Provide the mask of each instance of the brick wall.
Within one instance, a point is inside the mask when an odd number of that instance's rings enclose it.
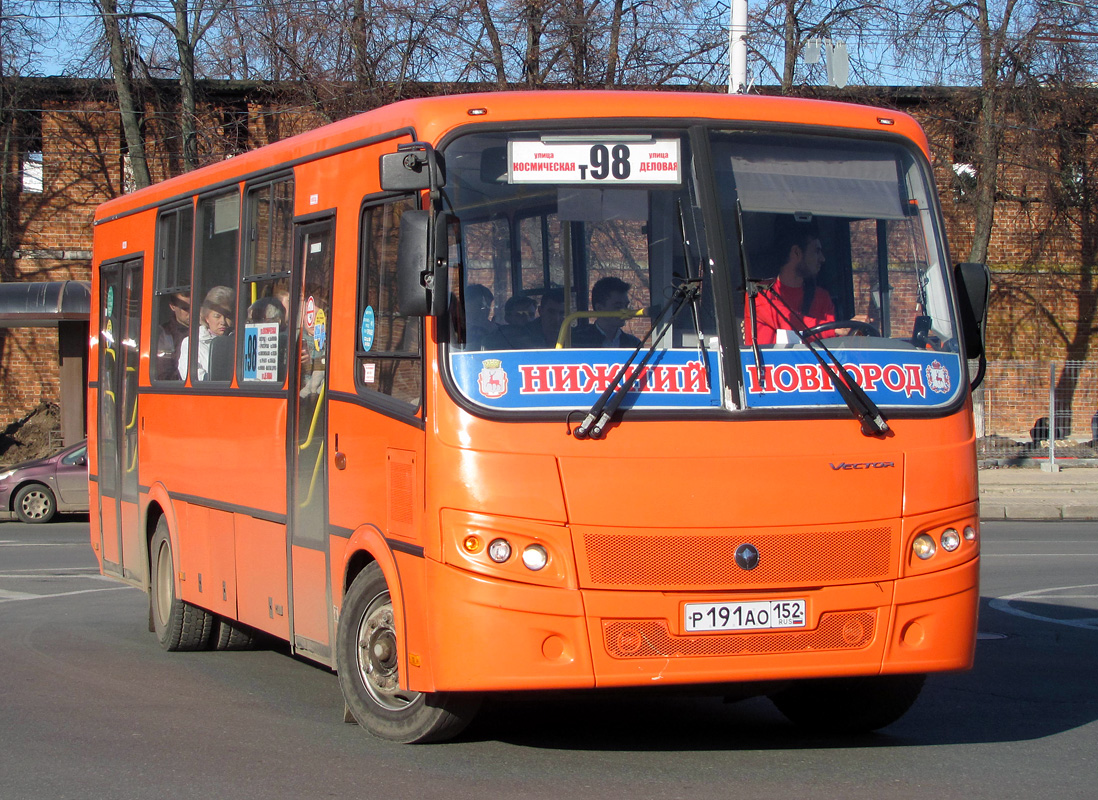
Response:
[[[1097,303],[1077,226],[1050,203],[1062,178],[1057,147],[1054,103],[1049,103],[1049,132],[1019,119],[1012,120],[1003,151],[1000,192],[990,256],[994,292],[989,325],[989,355],[994,359],[1040,358],[1044,359],[1087,358],[1093,336],[1087,326],[1078,325]],[[89,279],[92,219],[96,204],[123,192],[122,137],[109,86],[59,81],[39,83],[45,191],[21,196],[13,240],[1,244],[0,275],[4,280]],[[950,90],[918,92],[897,98],[895,90],[864,88],[846,93],[820,92],[832,98],[902,107],[921,121],[929,138],[954,262],[966,259],[971,244],[972,218],[971,195],[957,189],[953,169],[972,123],[973,96]],[[300,110],[308,105],[294,102],[287,111],[257,89],[207,84],[208,102],[200,112],[200,157],[207,162],[309,129],[325,122],[317,112]],[[0,337],[0,413],[12,418],[31,409],[40,399],[57,397],[55,332],[14,329]],[[178,130],[172,125],[172,88],[159,95],[151,93],[146,139],[153,178],[158,180],[180,171]]]

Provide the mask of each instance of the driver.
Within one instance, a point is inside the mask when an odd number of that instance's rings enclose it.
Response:
[[[774,283],[762,291],[756,300],[755,309],[759,345],[790,344],[801,341],[792,330],[793,324],[801,331],[836,320],[834,305],[827,291],[816,285],[816,279],[825,260],[817,225],[811,221],[800,221],[792,217],[785,217],[779,220],[776,235],[778,259],[783,262]],[[749,345],[753,344],[749,316],[745,316],[745,342]],[[820,337],[831,337],[841,334],[837,329],[819,333]]]

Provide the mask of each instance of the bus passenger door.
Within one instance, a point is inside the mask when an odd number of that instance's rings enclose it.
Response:
[[[98,473],[100,549],[104,571],[133,580],[145,580],[141,538],[138,534],[138,469],[137,452],[138,436],[137,397],[140,331],[142,264],[141,258],[101,265],[98,397]]]
[[[331,220],[297,226],[296,232],[297,274],[301,276],[295,304],[294,344],[291,348],[291,380],[288,471],[289,490],[288,499],[291,641],[295,651],[303,651],[323,662],[332,663],[333,655],[328,611],[332,604],[329,561],[327,490],[328,485],[326,441],[327,435],[327,367],[332,286],[333,225]]]

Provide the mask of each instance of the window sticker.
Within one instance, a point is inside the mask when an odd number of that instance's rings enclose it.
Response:
[[[573,349],[450,352],[451,366],[457,385],[470,400],[489,408],[519,410],[574,409],[590,406],[608,386],[614,375],[630,354],[629,350],[601,349]],[[709,370],[699,359],[696,351],[668,350],[648,364],[624,402],[624,407],[669,408],[711,408],[720,406],[719,393],[708,384],[709,375],[719,387],[720,363],[715,353],[709,352]]]
[[[376,326],[375,313],[372,306],[366,306],[363,312],[360,327],[360,339],[362,350],[366,352],[370,351],[374,342]]]
[[[279,327],[277,323],[264,322],[266,323],[247,323],[244,332],[244,346],[243,381],[278,382]]]
[[[323,353],[326,346],[326,313],[321,309],[316,309],[313,327],[313,340],[315,350],[319,353]]]
[[[676,184],[681,183],[680,142],[676,139],[636,142],[607,139],[603,141],[565,142],[515,141],[509,142],[508,182],[512,184]]]
[[[835,351],[840,363],[875,403],[884,406],[900,406],[929,408],[948,405],[966,380],[960,358],[956,353],[922,351],[872,350]],[[843,401],[828,375],[807,350],[763,350],[763,371],[758,370],[752,349],[741,349],[740,355],[749,407],[766,407],[842,406]]]

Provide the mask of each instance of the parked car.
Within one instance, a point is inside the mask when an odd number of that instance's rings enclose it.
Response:
[[[27,523],[44,523],[49,521],[59,512],[87,512],[89,508],[89,478],[86,441],[68,447],[51,456],[26,462],[0,471],[0,519],[16,518]]]

